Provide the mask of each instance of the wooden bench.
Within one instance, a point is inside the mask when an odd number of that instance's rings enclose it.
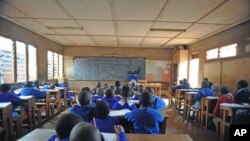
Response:
[[[8,141],[6,140],[10,141],[14,140],[13,124],[12,113],[13,109],[12,108],[12,104],[9,102],[5,103],[0,103],[0,114],[1,120],[0,118],[3,127],[6,131],[6,133],[5,140]]]
[[[37,126],[41,126],[41,124],[47,121],[50,117],[50,93],[47,92],[45,98],[46,99],[42,99],[36,100],[35,104],[36,106],[36,112],[37,122]],[[45,112],[45,116],[44,114]]]

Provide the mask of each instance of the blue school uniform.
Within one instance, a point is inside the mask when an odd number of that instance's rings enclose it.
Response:
[[[96,126],[101,132],[110,133],[115,133],[114,125],[119,125],[119,120],[115,117],[107,116],[107,117],[103,119],[99,118],[95,118]],[[92,119],[91,124],[95,125],[94,124],[94,121]]]
[[[118,135],[118,141],[127,141],[127,138],[125,133],[124,132],[120,132]]]
[[[82,106],[78,104],[75,104],[75,106],[74,104],[70,110],[70,113],[76,114],[82,117],[82,118],[85,122],[89,122],[93,119],[94,115],[95,108],[91,105]]]
[[[100,99],[109,103],[109,108],[110,110],[117,101],[118,103],[118,99],[116,98],[110,98],[104,97]]]
[[[250,94],[248,88],[243,88],[239,89],[236,93],[235,98],[235,103],[249,103],[250,101],[249,97],[250,99]]]
[[[55,135],[53,135],[47,140],[50,141],[69,141],[69,138],[59,139],[58,140],[57,135],[53,134]]]
[[[159,134],[160,130],[159,128],[159,124],[158,123],[163,121],[164,120],[164,116],[160,113],[161,112],[150,107],[143,107],[139,109],[128,113],[125,116],[125,117],[128,121],[133,122],[134,130],[135,133],[144,134]]]
[[[200,108],[201,106],[200,101],[202,97],[212,96],[213,94],[212,90],[211,90],[208,88],[202,88],[196,93],[198,94],[195,94],[193,99],[195,102],[194,107],[196,108]]]
[[[62,82],[64,83],[58,83],[58,87],[61,87],[68,88],[68,83],[66,82]]]
[[[135,104],[129,100],[126,102],[125,102],[122,100],[121,100],[117,102],[113,105],[112,109],[120,110],[123,109],[136,110],[137,109]]]
[[[140,100],[141,94],[135,94],[133,99],[136,100]]]
[[[103,96],[95,95],[93,95],[92,98],[92,102],[96,103],[99,99],[103,98]]]
[[[163,110],[166,106],[166,104],[163,99],[157,96],[153,95],[152,95],[154,103],[152,107],[154,109],[159,110]]]
[[[15,104],[20,101],[20,98],[14,93],[10,92],[6,93],[1,93],[0,91],[0,102],[13,102],[11,103]]]
[[[46,92],[45,91],[41,91],[33,88],[27,87],[25,87],[21,89],[20,94],[22,96],[33,96],[37,99],[40,99],[45,98],[46,94]]]

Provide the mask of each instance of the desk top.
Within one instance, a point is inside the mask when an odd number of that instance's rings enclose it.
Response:
[[[246,109],[250,108],[250,106],[248,105],[243,105],[235,103],[224,103],[220,104],[220,107],[223,108],[235,108],[238,109],[236,108],[242,109]]]
[[[218,100],[220,98],[216,96],[206,96],[208,97],[204,97],[204,99],[213,100]]]
[[[5,108],[11,104],[11,102],[3,102],[5,103],[0,103],[0,107],[1,109]]]
[[[17,141],[45,141],[49,139],[49,137],[55,133],[55,130],[51,129],[40,129],[42,128],[38,129],[40,128],[36,129],[26,135]]]
[[[19,96],[21,100],[27,100],[32,98],[34,96]]]
[[[200,90],[198,89],[176,89],[176,91],[189,92],[198,92]]]
[[[197,92],[193,92],[187,91],[189,92],[185,92],[185,94],[188,94],[193,95],[197,94]]]

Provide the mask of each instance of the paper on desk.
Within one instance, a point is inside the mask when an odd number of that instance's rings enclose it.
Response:
[[[219,105],[222,107],[246,107],[246,106],[235,103],[223,103]]]
[[[115,137],[116,134],[114,133],[102,133],[104,132],[100,133],[103,135],[105,141],[113,141]]]
[[[207,96],[206,99],[219,99],[219,97],[215,96]]]
[[[20,96],[19,95],[20,99],[24,100],[32,98],[32,96]]]
[[[113,117],[121,116],[125,116],[126,113],[131,112],[129,109],[125,109],[121,110],[116,110],[110,111],[109,115]]]

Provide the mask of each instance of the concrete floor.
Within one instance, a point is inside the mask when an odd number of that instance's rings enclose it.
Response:
[[[166,134],[189,134],[191,138],[195,141],[219,141],[219,138],[216,137],[214,132],[199,127],[192,122],[185,119],[175,110],[171,107],[168,107],[167,109],[167,113],[168,113],[170,117],[167,121]],[[60,117],[61,115],[66,113],[69,112],[69,109],[68,109],[63,112],[43,125],[42,128],[53,129],[54,129],[55,125],[57,121]]]

